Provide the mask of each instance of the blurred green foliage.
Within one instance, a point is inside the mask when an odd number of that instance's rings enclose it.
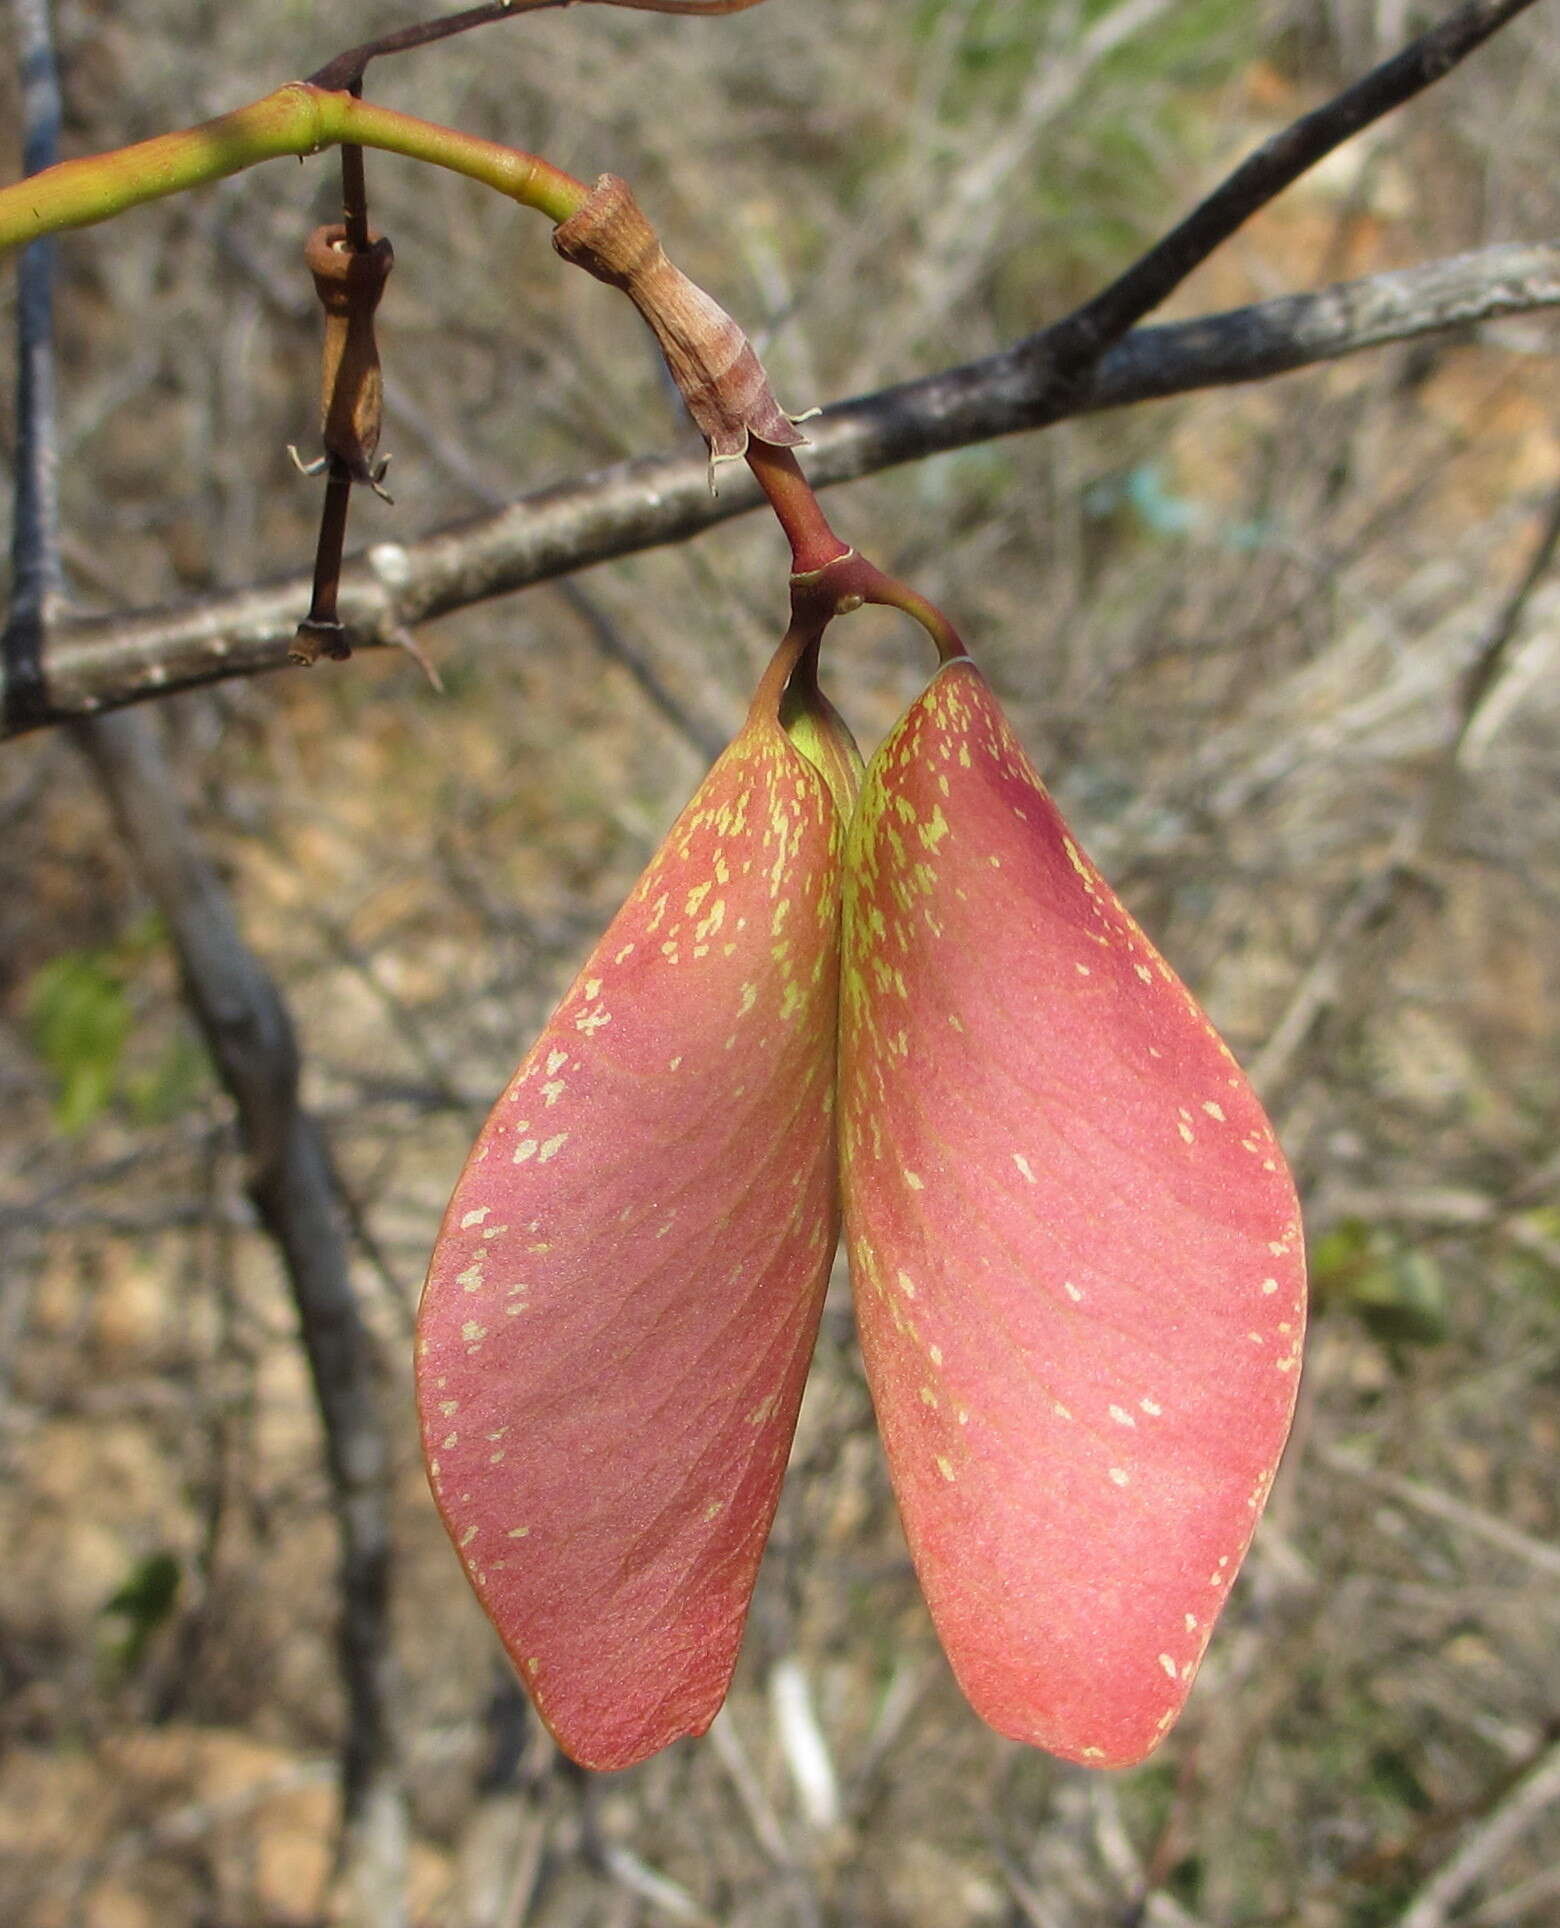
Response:
[[[133,1062],[128,1052],[136,1021],[135,986],[150,964],[162,955],[166,938],[160,918],[151,912],[135,921],[115,943],[62,953],[36,970],[22,1000],[31,1044],[55,1080],[54,1119],[61,1132],[74,1135],[85,1129],[116,1100],[125,1102],[138,1123],[156,1123],[174,1115],[188,1103],[200,1083],[204,1061],[198,1046],[181,1026],[143,1062]]]
[[[1375,1338],[1391,1348],[1437,1346],[1450,1336],[1443,1270],[1431,1253],[1408,1245],[1387,1228],[1374,1227],[1358,1219],[1346,1219],[1318,1239],[1311,1254],[1311,1277],[1318,1306],[1350,1311]]]
[[[155,1633],[168,1623],[176,1607],[182,1579],[182,1567],[177,1557],[167,1550],[158,1550],[136,1561],[123,1583],[100,1609],[104,1621],[117,1623],[104,1643],[103,1659],[106,1669],[122,1679],[135,1674]]]
[[[1122,0],[1084,0],[1082,7],[1061,7],[1053,0],[969,0],[962,8],[950,9],[947,0],[919,0],[913,15],[913,39],[924,48],[936,46],[947,36],[950,12],[964,14],[951,54],[961,81],[971,82],[970,97],[989,104],[992,88],[1025,82],[1041,59],[1068,57],[1084,35],[1122,7]],[[1181,86],[1209,84],[1226,77],[1237,61],[1248,56],[1259,30],[1251,8],[1239,0],[1186,0],[1153,21],[1153,32],[1131,33],[1104,65],[1115,78],[1133,81],[1173,79]]]
[[[55,1119],[61,1130],[72,1134],[84,1128],[109,1103],[133,1020],[125,986],[110,953],[94,949],[63,954],[40,968],[30,984],[25,1006],[34,1047],[56,1079]]]

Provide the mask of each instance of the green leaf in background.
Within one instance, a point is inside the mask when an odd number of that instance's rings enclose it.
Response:
[[[84,1129],[107,1105],[114,1089],[132,1022],[121,968],[112,951],[92,949],[63,954],[38,969],[28,989],[25,1008],[33,1046],[56,1079],[55,1121],[69,1135]]]
[[[124,1582],[101,1608],[101,1618],[122,1623],[105,1645],[105,1661],[123,1677],[135,1673],[154,1634],[170,1620],[176,1605],[182,1577],[182,1565],[173,1553],[160,1549],[135,1562]]]
[[[1424,1814],[1433,1811],[1435,1803],[1419,1774],[1409,1751],[1395,1746],[1381,1746],[1372,1753],[1369,1764],[1369,1790],[1388,1808],[1405,1809],[1414,1814]]]
[[[209,1061],[199,1041],[182,1025],[146,1069],[126,1073],[122,1081],[123,1092],[138,1122],[147,1125],[165,1124],[194,1102],[204,1083]]]
[[[1311,1255],[1311,1278],[1319,1305],[1351,1312],[1374,1338],[1389,1346],[1435,1346],[1445,1342],[1449,1334],[1444,1276],[1434,1256],[1406,1244],[1389,1229],[1369,1226],[1359,1219],[1343,1220],[1317,1241]]]
[[[166,936],[161,919],[153,912],[134,921],[114,943],[62,953],[35,971],[23,999],[30,1042],[55,1081],[54,1116],[57,1127],[68,1136],[86,1129],[115,1099],[127,1102],[139,1124],[165,1122],[190,1103],[201,1085],[206,1061],[202,1049],[186,1029],[177,1029],[166,1042],[141,1045],[140,1062],[126,1062],[138,1016],[134,989],[143,971],[165,953]]]

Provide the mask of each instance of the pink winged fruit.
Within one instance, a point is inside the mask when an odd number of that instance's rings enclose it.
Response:
[[[1294,1404],[1304,1316],[1303,1254],[1293,1187],[1258,1100],[1207,1020],[1076,844],[972,663],[949,660],[870,763],[847,849],[840,1080],[844,1214],[866,1366],[908,1540],[942,1643],[974,1708],[1002,1732],[1092,1766],[1127,1766],[1155,1746],[1180,1709],[1275,1472]]]
[[[454,1191],[433,1257],[419,1316],[417,1395],[434,1496],[473,1585],[555,1738],[578,1762],[621,1768],[710,1723],[725,1694],[784,1468],[838,1231],[834,1098],[841,848],[859,758],[812,680],[817,641],[791,635],[765,675],[744,728],[711,771],[492,1111]]]

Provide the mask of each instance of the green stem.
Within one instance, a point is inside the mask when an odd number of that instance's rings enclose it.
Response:
[[[267,160],[289,155],[306,156],[342,142],[394,152],[460,172],[560,222],[579,209],[590,190],[574,178],[527,153],[295,81],[256,102],[202,124],[104,154],[64,162],[0,190],[0,252],[56,231],[95,224],[139,205],[221,179]]]
[[[485,140],[351,97],[312,89],[324,108],[327,141],[347,141],[438,165],[471,178],[560,223],[581,209],[591,189],[564,171],[521,150]]]
[[[900,581],[873,570],[874,581],[862,584],[866,603],[896,608],[918,623],[936,646],[941,664],[968,656],[968,651],[959,633],[945,614],[927,598]]]

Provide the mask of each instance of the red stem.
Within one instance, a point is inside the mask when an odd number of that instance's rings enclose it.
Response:
[[[966,657],[970,654],[956,628],[938,607],[907,585],[868,564],[863,565],[867,574],[862,583],[863,600],[869,603],[896,608],[908,615],[924,629],[937,648],[940,664]]]
[[[850,547],[831,528],[791,449],[777,447],[750,437],[745,454],[750,468],[768,500],[792,547],[792,575],[810,576],[850,553]]]
[[[854,551],[832,530],[792,451],[750,438],[745,458],[791,543],[793,625],[820,635],[830,619],[866,603],[897,608],[919,624],[935,644],[942,663],[969,654],[955,627],[934,604]]]

